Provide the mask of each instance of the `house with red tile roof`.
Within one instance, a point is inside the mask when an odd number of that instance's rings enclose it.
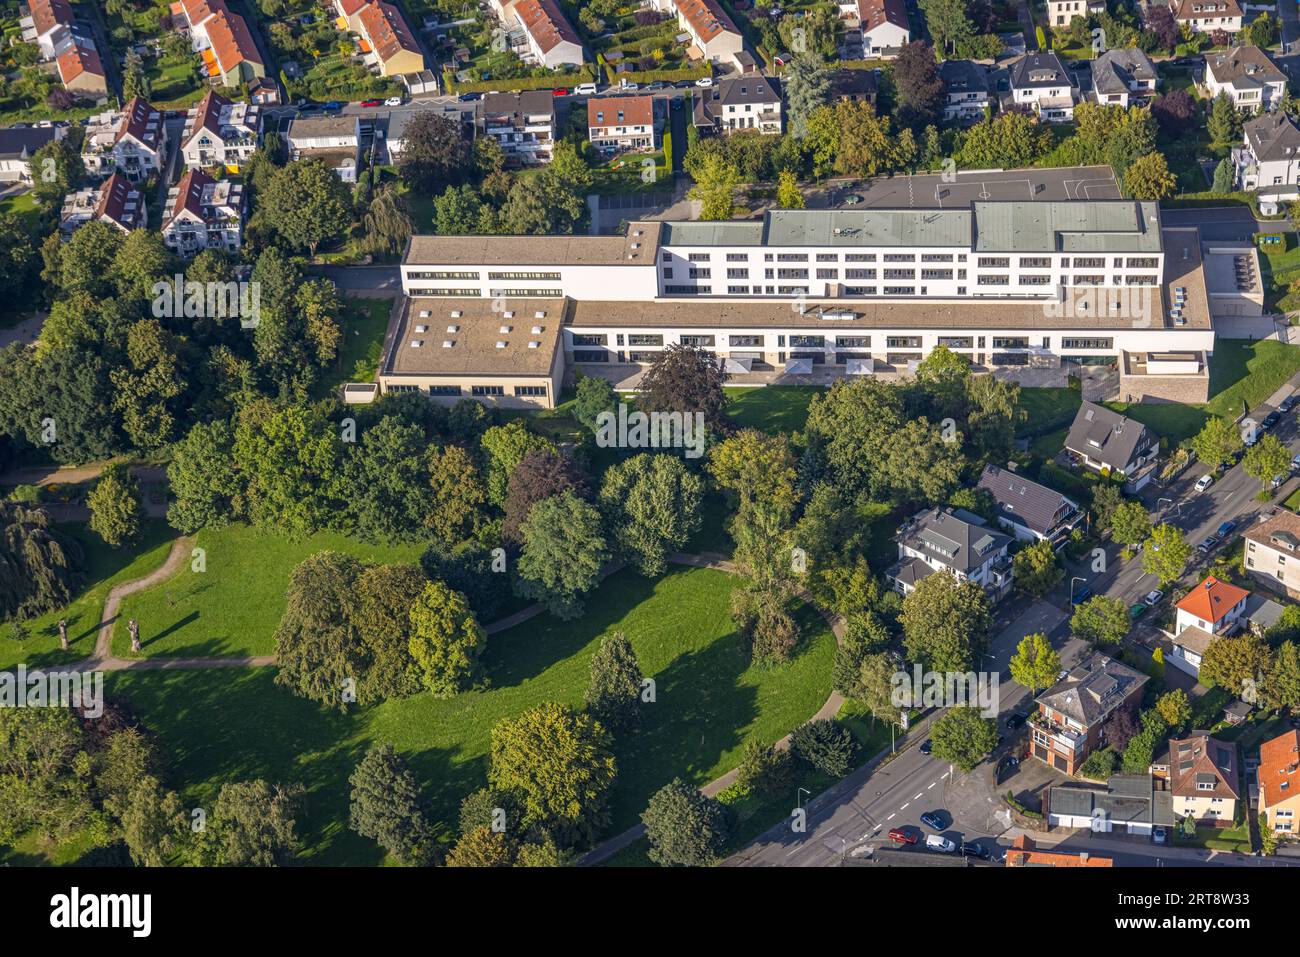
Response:
[[[1177,603],[1171,654],[1166,657],[1167,662],[1196,677],[1204,655],[1210,644],[1219,638],[1233,633],[1241,624],[1250,594],[1248,590],[1211,576],[1194,588]]]
[[[716,0],[653,0],[654,9],[674,14],[691,40],[691,56],[711,62],[736,63],[736,55],[744,51],[743,36],[734,23]]]
[[[231,11],[223,0],[178,0],[170,8],[174,18],[183,24],[191,39],[192,49],[201,55],[207,77],[226,86],[235,86],[252,82],[266,75],[265,65],[244,17]]]
[[[857,14],[862,34],[864,55],[867,59],[891,59],[896,57],[900,49],[911,40],[910,25],[905,0],[856,0]]]
[[[93,220],[105,222],[125,232],[147,227],[147,207],[142,193],[138,187],[120,173],[114,173],[99,186],[87,187],[68,195],[61,210],[60,228],[65,236],[69,236],[84,224]]]
[[[1259,795],[1258,802],[1260,813],[1266,817],[1268,827],[1276,834],[1294,839],[1300,834],[1300,731],[1293,729],[1262,744],[1257,774]]]
[[[1033,866],[1062,867],[1113,867],[1113,860],[1109,858],[1099,857],[1086,852],[1073,852],[1037,849],[1034,840],[1026,835],[1019,835],[1014,841],[1011,849],[1007,852],[1004,867],[1029,867]]]
[[[582,42],[576,30],[566,17],[555,0],[518,0],[512,6],[516,21],[526,38],[527,50],[523,58],[549,68],[556,68],[567,65],[580,66],[584,61]]]
[[[421,72],[426,68],[423,47],[398,7],[383,0],[333,0],[332,7],[336,16],[335,24],[339,28],[355,35],[366,63],[376,67],[381,76],[396,76]]]
[[[92,98],[104,97],[108,92],[106,72],[97,50],[92,46],[85,47],[73,45],[59,55],[56,62],[60,80],[69,92]]]
[[[646,96],[591,97],[587,102],[587,117],[590,143],[598,148],[611,149],[654,149],[655,143],[654,97]]]
[[[72,31],[76,18],[70,3],[66,0],[29,0],[29,14],[20,21],[24,29],[23,36],[25,41],[37,44],[43,59],[54,59],[72,43]]]
[[[165,244],[182,256],[189,257],[205,249],[215,249],[236,252],[241,246],[244,209],[243,186],[230,180],[215,180],[202,170],[190,169],[169,192],[163,221],[160,227]]]
[[[90,31],[78,23],[74,10],[68,0],[30,0],[27,14],[21,21],[23,40],[37,45],[41,61],[53,61],[53,66],[65,88],[70,92],[88,98],[97,99],[107,95],[106,73]]]
[[[81,158],[91,176],[107,176],[116,171],[122,173],[134,183],[160,171],[166,163],[167,135],[161,112],[142,98],[136,97],[127,103],[123,110],[106,112],[87,118]]]

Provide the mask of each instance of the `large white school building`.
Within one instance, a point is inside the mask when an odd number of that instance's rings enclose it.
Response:
[[[1205,401],[1214,335],[1212,314],[1252,309],[1239,293],[1207,287],[1207,257],[1221,253],[1202,246],[1197,229],[1163,227],[1155,202],[1109,201],[976,202],[966,209],[771,211],[761,220],[738,222],[632,222],[621,236],[416,236],[409,242],[400,271],[407,302],[394,315],[379,376],[383,391],[419,389],[444,402],[470,397],[505,406],[554,406],[565,378],[575,370],[625,381],[668,346],[679,342],[713,351],[740,380],[806,373],[818,378],[904,372],[940,344],[969,357],[976,368],[1107,363],[1119,367],[1122,397]]]

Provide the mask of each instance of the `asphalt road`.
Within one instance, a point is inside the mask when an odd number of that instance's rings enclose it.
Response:
[[[1007,843],[977,829],[954,826],[947,810],[949,788],[966,786],[946,763],[913,747],[872,775],[857,772],[821,800],[810,802],[806,834],[793,833],[787,822],[773,828],[727,862],[731,866],[830,866],[863,842],[884,840],[889,828],[909,827],[935,833],[919,824],[920,813],[937,810],[949,825],[942,833],[953,839],[977,840],[1006,849]],[[1238,531],[1271,509],[1300,483],[1295,477],[1286,481],[1265,504],[1255,500],[1260,485],[1238,465],[1225,472],[1207,492],[1196,492],[1193,486],[1204,470],[1191,466],[1170,488],[1150,490],[1144,497],[1160,519],[1180,527],[1193,547],[1229,519],[1238,522]],[[1002,625],[990,643],[989,658],[981,667],[1001,673],[999,728],[1007,715],[1031,704],[1027,690],[1010,680],[1007,662],[1022,636],[1039,630],[1046,634],[1067,669],[1087,653],[1087,644],[1069,635],[1068,602],[1075,582],[1067,579],[1048,600],[1031,603],[1016,599],[998,612]],[[1250,865],[1262,862],[1248,856],[1167,848],[1117,835],[1075,834],[1059,846],[1105,853],[1121,865],[1166,866]],[[1102,572],[1093,572],[1090,561],[1067,571],[1085,579],[1094,594],[1116,595],[1132,606],[1158,585],[1155,579],[1142,571],[1139,557],[1121,562],[1116,546],[1109,546]],[[1295,414],[1285,415],[1272,432],[1294,453],[1300,451],[1300,437]],[[1195,582],[1214,556],[1197,554],[1194,566],[1180,584],[1167,588],[1164,602],[1172,601],[1172,593]],[[1271,407],[1266,405],[1251,411],[1257,422]],[[1290,385],[1300,385],[1300,375]]]
[[[1218,241],[1251,241],[1254,233],[1292,229],[1288,220],[1256,220],[1249,208],[1240,206],[1176,209],[1164,209],[1159,213],[1163,226],[1195,226],[1199,228],[1203,240]]]

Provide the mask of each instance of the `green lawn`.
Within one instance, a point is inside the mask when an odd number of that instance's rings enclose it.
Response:
[[[544,616],[491,638],[483,662],[492,687],[441,701],[425,694],[345,715],[325,711],[274,686],[272,668],[199,671],[118,672],[109,677],[109,692],[126,698],[131,708],[155,733],[188,803],[209,806],[222,782],[251,777],[302,782],[309,790],[300,828],[312,864],[376,864],[380,849],[346,830],[348,775],[371,741],[389,741],[410,760],[432,812],[444,831],[452,831],[462,796],[484,784],[491,726],[547,699],[580,706],[597,639],[619,629],[631,639],[644,672],[655,679],[657,702],[648,706],[642,729],[616,743],[619,776],[612,799],[613,834],[635,823],[649,795],[676,775],[700,785],[734,767],[747,738],[775,741],[813,714],[829,694],[834,639],[815,611],[803,607],[798,616],[806,635],[794,661],[772,669],[749,666],[742,641],[733,631],[728,611],[731,577],[709,569],[677,570],[649,581],[626,569],[610,579],[588,600],[586,616],[573,623]]]
[[[372,562],[418,562],[424,546],[369,546],[335,532],[323,532],[297,540],[240,524],[216,529],[204,529],[196,535],[196,546],[205,549],[206,570],[198,574],[188,563],[169,581],[123,599],[114,629],[113,650],[119,656],[130,657],[127,623],[131,617],[139,621],[145,657],[260,655],[274,653],[273,635],[285,607],[285,592],[292,569],[311,554],[330,548]]]
[[[1216,343],[1211,365],[1210,398],[1207,408],[1212,414],[1234,417],[1241,412],[1243,399],[1247,408],[1253,408],[1265,400],[1291,377],[1300,371],[1300,347],[1271,340],[1252,341],[1219,339]]]
[[[111,548],[84,525],[61,525],[59,530],[75,539],[83,548],[86,586],[68,607],[45,614],[24,624],[26,636],[22,641],[15,641],[10,624],[0,625],[0,669],[9,669],[20,663],[32,666],[48,667],[84,659],[93,653],[97,629],[105,599],[112,586],[142,577],[160,566],[166,559],[174,533],[162,521],[150,521],[145,524],[140,542],[130,547]],[[70,647],[67,653],[60,651],[57,624],[61,618],[67,618]]]
[[[331,395],[347,382],[373,382],[376,375],[393,302],[389,299],[349,298],[345,300],[347,309],[342,326],[343,337],[338,358],[332,371],[316,385],[316,392],[321,397]]]
[[[36,201],[34,192],[28,191],[19,194],[7,196],[0,200],[0,213],[17,216],[30,228],[34,228],[40,217],[41,208]]]
[[[1168,447],[1173,448],[1183,441],[1196,435],[1207,421],[1209,414],[1204,406],[1169,403],[1137,403],[1105,402],[1106,407],[1144,424],[1167,442]]]
[[[1021,388],[1018,406],[1027,415],[1020,429],[1020,434],[1034,436],[1068,427],[1076,416],[1082,401],[1081,390],[1068,388]]]
[[[1248,854],[1252,853],[1252,848],[1248,825],[1244,823],[1233,828],[1218,828],[1207,826],[1197,826],[1195,838],[1185,837],[1179,828],[1174,828],[1176,846],[1191,847]]]
[[[725,391],[730,400],[728,410],[730,417],[738,426],[753,428],[772,434],[779,432],[791,433],[802,430],[807,417],[808,407],[813,397],[826,390],[819,386],[768,386],[757,388],[729,387]]]
[[[1289,288],[1292,281],[1300,278],[1300,244],[1295,233],[1282,233],[1284,243],[1282,249],[1277,249],[1276,244],[1258,244],[1261,260],[1262,277],[1266,291],[1266,308],[1293,311],[1300,309],[1300,294],[1292,294]]]

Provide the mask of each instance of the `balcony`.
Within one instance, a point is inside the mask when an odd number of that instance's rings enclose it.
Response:
[[[1072,752],[1080,750],[1086,740],[1086,734],[1055,722],[1040,711],[1032,714],[1029,720],[1030,725],[1044,733],[1057,744],[1062,745],[1068,750]]]

